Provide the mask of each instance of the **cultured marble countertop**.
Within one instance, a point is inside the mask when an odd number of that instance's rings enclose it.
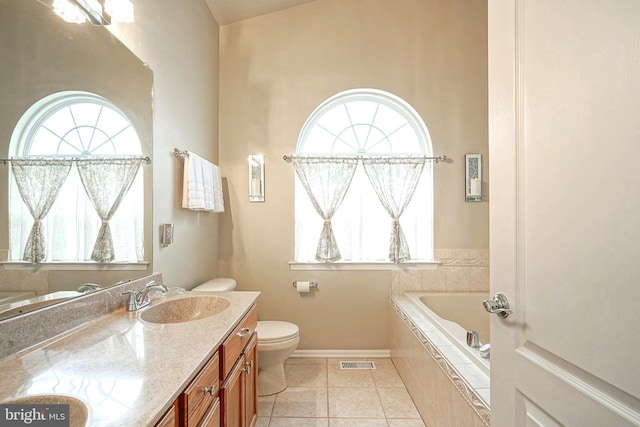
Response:
[[[128,312],[122,308],[88,323],[68,333],[6,358],[0,361],[0,402],[24,396],[53,393],[73,396],[83,401],[89,407],[88,426],[140,426],[153,425],[162,416],[258,298],[259,292],[227,292],[215,294],[229,299],[231,304],[226,310],[211,317],[189,322],[161,325],[144,322],[139,319],[139,312]],[[165,299],[159,297],[152,305]]]

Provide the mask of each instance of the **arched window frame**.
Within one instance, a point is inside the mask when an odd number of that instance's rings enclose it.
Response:
[[[374,89],[353,89],[336,94],[319,105],[308,118],[302,128],[297,142],[296,155],[337,155],[377,154],[393,156],[420,155],[430,158],[433,154],[432,141],[427,127],[418,113],[405,101],[391,93]],[[297,176],[295,184],[295,203],[294,260],[289,264],[293,270],[314,270],[318,269],[343,270],[367,270],[407,268],[428,268],[437,264],[433,258],[433,171],[431,163],[427,161],[413,198],[400,220],[406,234],[412,241],[410,245],[415,256],[411,261],[398,266],[380,256],[375,259],[351,257],[352,250],[340,244],[343,260],[332,263],[321,263],[312,259],[322,221],[315,212]],[[376,103],[387,108],[405,121],[415,139],[412,146],[408,148],[388,137],[389,146],[368,151],[366,143],[357,147],[342,143],[337,136],[349,127],[362,126],[361,135],[367,125],[374,129],[373,120],[368,123],[349,119],[350,124],[334,133],[334,143],[324,141],[325,149],[320,148],[317,139],[313,143],[314,134],[330,112],[338,108],[348,109],[348,105],[355,102]],[[379,238],[372,242],[361,232],[358,242],[360,249],[377,244],[381,253],[386,253],[389,241],[386,227],[391,227],[391,222],[366,178],[363,168],[359,166],[345,200],[333,218],[333,226],[337,241],[344,240],[344,231],[340,223],[354,221],[347,214],[354,199],[363,198],[378,206],[376,216],[382,227],[375,233]],[[301,257],[301,240],[307,248]],[[421,248],[416,255],[416,242]]]
[[[115,155],[142,155],[142,144],[131,121],[121,109],[106,99],[93,93],[77,91],[66,91],[50,95],[34,103],[21,118],[13,132],[9,146],[9,157],[54,156],[86,158]],[[83,189],[77,171],[74,166],[50,212],[45,218],[46,239],[48,244],[48,260],[40,265],[59,265],[69,267],[74,264],[97,264],[89,259],[101,221]],[[34,154],[34,141],[40,128],[57,112],[84,103],[102,107],[101,112],[108,110],[123,122],[119,131],[112,135],[95,120],[93,133],[103,132],[104,142],[97,147],[88,147],[84,150],[61,149],[61,144],[44,153],[41,146]],[[123,265],[135,268],[136,263],[142,267],[148,263],[144,259],[144,182],[142,168],[110,222],[117,257],[107,268],[118,269]],[[9,245],[11,261],[19,262],[33,219],[22,201],[13,178],[9,169]],[[91,124],[82,121],[77,127],[91,128]],[[75,211],[65,208],[72,198]],[[119,134],[123,140],[119,143],[113,142]],[[69,234],[77,236],[75,242],[68,239]],[[60,251],[65,252],[65,256],[60,257]],[[75,131],[69,127],[67,133]],[[72,251],[74,256],[67,257]],[[61,223],[65,223],[64,232]],[[71,227],[74,233],[68,233]]]

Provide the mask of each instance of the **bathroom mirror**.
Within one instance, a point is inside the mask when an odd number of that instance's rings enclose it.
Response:
[[[134,126],[141,143],[143,156],[152,156],[152,98],[153,72],[106,28],[89,24],[69,24],[53,13],[51,5],[53,0],[0,0],[0,132],[0,158],[10,157],[9,146],[11,136],[20,118],[33,104],[49,95],[65,91],[80,91],[93,93],[105,98],[122,110]],[[17,262],[0,262],[0,295],[13,291],[34,292],[38,295],[47,294],[65,295],[51,300],[58,301],[67,298],[83,283],[94,283],[107,287],[120,282],[152,273],[152,163],[142,167],[144,186],[144,263],[109,265],[83,262],[77,265],[34,265]],[[9,244],[8,190],[10,165],[0,162],[0,222],[0,255],[5,254]]]

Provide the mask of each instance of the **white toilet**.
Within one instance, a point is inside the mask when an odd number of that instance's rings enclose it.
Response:
[[[265,396],[278,393],[286,389],[286,382],[284,370],[284,363],[297,347],[299,342],[299,327],[293,323],[281,321],[258,321],[256,329],[258,334],[258,396]],[[229,278],[216,278],[208,281],[191,289],[195,292],[221,292],[234,290],[236,286],[236,280]]]
[[[284,369],[284,363],[297,347],[299,342],[299,330],[298,326],[290,322],[278,321],[258,321],[257,327],[258,337],[258,396],[266,396],[278,393],[287,388]]]

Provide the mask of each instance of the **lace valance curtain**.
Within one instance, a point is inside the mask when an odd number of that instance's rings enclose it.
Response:
[[[411,258],[405,236],[400,225],[399,219],[412,198],[426,161],[433,159],[422,156],[326,156],[320,157],[292,156],[291,160],[299,178],[317,212],[325,220],[316,255],[316,261],[336,261],[341,259],[340,252],[331,225],[331,218],[340,205],[349,187],[358,163],[362,162],[365,172],[381,203],[392,219],[392,232],[390,237],[389,260],[395,263],[406,261]]]
[[[24,159],[12,158],[10,161],[18,192],[34,218],[33,228],[25,246],[23,260],[38,263],[46,260],[47,256],[43,230],[42,219],[47,215],[68,175],[73,163],[76,163],[77,169],[86,193],[102,222],[91,257],[95,261],[102,263],[110,262],[114,259],[111,232],[109,228],[109,221],[118,208],[123,198],[131,186],[143,160],[148,159],[141,157],[121,157],[84,159],[70,158],[32,158]]]

